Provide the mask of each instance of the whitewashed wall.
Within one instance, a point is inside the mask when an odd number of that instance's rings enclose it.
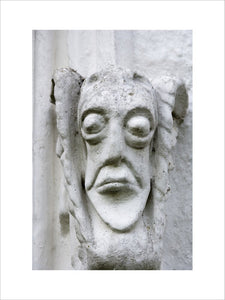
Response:
[[[68,66],[76,70],[85,77],[99,70],[108,64],[118,65],[139,71],[147,75],[150,79],[160,75],[171,74],[183,79],[187,86],[189,97],[189,107],[187,116],[180,130],[176,147],[173,154],[176,168],[171,172],[171,193],[166,205],[167,222],[164,240],[164,255],[161,269],[192,269],[192,35],[191,31],[34,31],[33,36],[33,269],[71,269],[70,258],[71,246],[69,233],[62,231],[59,220],[59,212],[63,210],[62,199],[62,193],[63,179],[61,167],[55,153],[56,135],[54,105],[50,104],[51,80],[53,72],[57,68]]]

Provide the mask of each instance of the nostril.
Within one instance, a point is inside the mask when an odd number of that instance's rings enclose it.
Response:
[[[116,166],[120,165],[122,161],[122,155],[118,154],[119,155],[113,155],[108,158],[106,162],[106,164]]]

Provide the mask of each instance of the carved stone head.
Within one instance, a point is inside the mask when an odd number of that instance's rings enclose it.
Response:
[[[151,83],[147,78],[134,72],[117,67],[112,67],[95,74],[84,80],[81,76],[71,69],[58,69],[54,75],[52,99],[56,104],[57,124],[59,135],[57,152],[62,162],[70,204],[70,210],[75,219],[76,234],[80,244],[79,258],[85,268],[100,268],[101,262],[114,268],[126,260],[122,268],[139,268],[137,262],[131,263],[136,257],[138,251],[142,253],[143,259],[140,263],[141,268],[151,269],[159,268],[162,245],[162,237],[165,221],[163,209],[163,202],[169,189],[168,182],[168,170],[172,164],[171,155],[171,149],[175,145],[178,126],[184,117],[187,109],[187,95],[185,87],[181,82],[173,78],[165,77],[155,80]],[[106,251],[101,242],[101,233],[104,241],[108,243],[117,250]],[[112,244],[110,237],[120,242],[126,240],[126,244],[121,248],[116,241]],[[90,267],[90,257],[96,261],[95,267]],[[144,242],[136,242],[138,234]],[[135,247],[129,247],[133,242]],[[131,259],[125,259],[128,254]]]
[[[84,82],[81,90],[81,94],[78,106],[78,119],[80,132],[85,144],[85,151],[86,155],[84,175],[85,189],[89,200],[92,204],[103,221],[113,229],[121,231],[128,230],[138,219],[143,212],[150,192],[150,184],[153,173],[151,159],[151,151],[154,134],[157,126],[157,100],[152,86],[148,80],[129,71],[125,71],[121,69],[115,69],[106,71],[93,75]]]

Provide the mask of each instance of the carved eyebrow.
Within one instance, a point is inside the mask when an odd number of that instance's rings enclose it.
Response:
[[[106,112],[104,108],[100,107],[91,107],[93,108],[89,108],[83,111],[81,117],[81,121],[85,120],[84,119],[88,114],[95,113],[102,115],[106,115]]]
[[[155,124],[154,118],[152,112],[148,109],[150,108],[144,107],[138,107],[134,108],[127,113],[124,119],[124,124],[126,124],[129,119],[134,116],[140,115],[146,117],[150,122],[152,128],[153,126],[154,128]]]

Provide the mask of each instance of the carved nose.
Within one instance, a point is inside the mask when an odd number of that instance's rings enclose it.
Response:
[[[120,164],[123,157],[125,151],[125,147],[124,136],[121,126],[117,123],[113,123],[115,124],[112,124],[110,130],[109,129],[109,134],[106,140],[105,149],[104,148],[105,153],[104,157],[108,164],[116,165]]]

